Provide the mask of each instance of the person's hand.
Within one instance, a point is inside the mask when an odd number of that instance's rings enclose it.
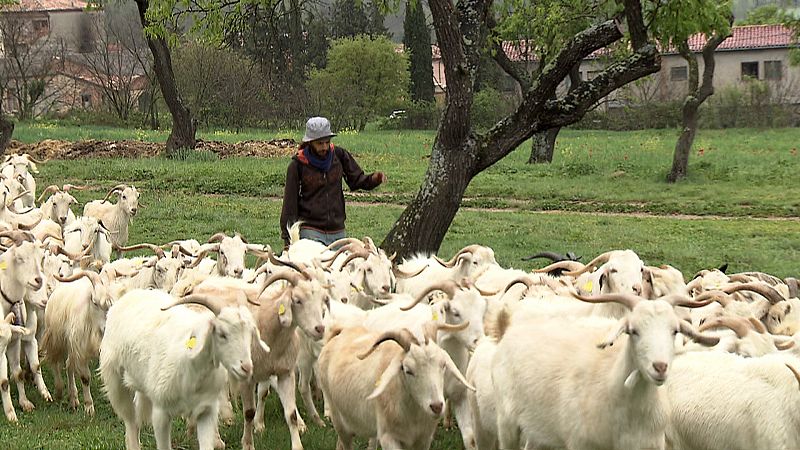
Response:
[[[385,173],[381,172],[375,172],[372,176],[373,182],[377,183],[379,185],[385,183],[388,179],[388,178]]]

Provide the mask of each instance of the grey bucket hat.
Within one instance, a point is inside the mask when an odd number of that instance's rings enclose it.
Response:
[[[312,117],[307,121],[305,134],[302,140],[303,143],[314,141],[325,138],[336,136],[336,134],[331,132],[331,126],[328,119],[323,117]]]

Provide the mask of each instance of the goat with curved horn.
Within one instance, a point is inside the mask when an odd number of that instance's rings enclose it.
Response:
[[[224,305],[216,298],[201,294],[191,294],[178,299],[170,305],[160,308],[164,311],[178,305],[193,304],[198,304],[204,306],[218,316],[221,310]]]
[[[35,159],[32,155],[28,154],[23,155],[30,161],[37,164],[43,164],[49,161],[50,159],[51,158],[46,158],[42,160]]]
[[[50,185],[45,188],[37,199],[36,202],[41,202],[42,199],[49,194],[50,194],[61,191],[59,187],[56,185]]]
[[[259,293],[259,298],[267,288],[274,283],[281,280],[284,280],[288,282],[293,286],[295,286],[300,283],[300,273],[285,271],[285,270],[273,274],[266,279]]]
[[[565,275],[576,277],[597,267],[607,262],[616,250],[612,250],[604,253],[596,257],[582,268],[576,271],[566,272],[562,273]]]
[[[405,353],[409,351],[412,344],[420,345],[418,341],[408,329],[404,328],[400,330],[392,330],[384,333],[377,338],[369,350],[357,356],[359,359],[363,360],[373,353],[378,346],[384,342],[389,341],[393,341],[400,345]]]
[[[124,190],[127,186],[128,185],[123,184],[119,184],[110,189],[102,201],[102,203],[105,203],[110,197],[112,195],[117,192]]]
[[[441,264],[445,267],[452,268],[455,264],[459,257],[466,253],[472,253],[477,250],[481,248],[481,246],[477,244],[473,244],[467,246],[463,248],[457,253],[449,260],[445,262],[445,261],[441,260],[438,256],[434,255],[434,258]]]
[[[30,233],[26,231],[16,230],[11,230],[9,231],[4,231],[0,232],[0,238],[5,237],[11,239],[14,243],[14,245],[20,245],[23,241],[35,242],[35,237]]]
[[[438,290],[443,292],[448,295],[448,297],[452,299],[455,295],[456,291],[459,287],[453,280],[447,280],[431,285],[417,296],[411,304],[399,308],[403,311],[408,311],[417,305],[431,293]]]
[[[729,294],[739,291],[749,291],[754,292],[766,298],[772,305],[785,300],[784,298],[779,292],[769,285],[759,282],[752,282],[754,283],[737,284],[726,286],[722,288],[722,291]]]
[[[220,242],[228,236],[220,231],[212,236],[208,239],[207,243],[218,243]]]
[[[288,267],[296,271],[306,279],[310,281],[311,277],[307,272],[305,265],[301,263],[296,264],[292,262],[280,260],[270,251],[269,256],[269,261],[276,265]]]
[[[701,332],[716,328],[723,327],[727,328],[735,332],[736,336],[740,339],[745,337],[750,332],[750,326],[748,322],[740,317],[728,316],[717,316],[706,321],[699,327],[698,331]]]
[[[594,296],[584,296],[574,292],[573,291],[572,296],[582,301],[589,303],[607,303],[614,302],[626,306],[629,310],[633,310],[636,305],[644,299],[640,298],[640,297],[628,294],[605,294]]]
[[[330,262],[326,267],[330,267],[338,256],[345,252],[351,252],[364,251],[365,249],[363,245],[359,241],[355,243],[349,243],[341,246],[334,252],[332,256],[319,260],[322,262]]]
[[[343,262],[341,266],[343,268],[347,266],[350,262],[356,259],[361,258],[366,260],[369,256],[370,255],[369,251],[365,249],[360,251],[354,252],[347,256],[345,260]]]
[[[121,247],[114,245],[114,249],[123,252],[132,251],[140,249],[149,249],[157,255],[159,259],[165,257],[164,251],[159,247],[153,244],[147,243],[142,243],[129,246],[125,247]]]
[[[68,192],[71,190],[78,190],[82,191],[90,188],[88,187],[90,186],[78,186],[70,184],[64,184],[62,188],[63,192]]]
[[[363,247],[364,243],[360,240],[355,238],[346,237],[346,238],[339,239],[330,244],[326,246],[326,250],[332,250],[339,247],[343,245],[352,244],[356,244]]]
[[[575,261],[560,261],[549,265],[543,268],[533,270],[534,273],[548,273],[558,271],[562,274],[566,271],[579,271],[585,267],[582,263]]]
[[[420,268],[417,272],[413,273],[404,271],[397,266],[392,266],[392,271],[396,277],[401,278],[407,279],[408,278],[412,278],[418,275],[424,271],[428,267],[425,265]]]
[[[54,274],[54,278],[60,282],[72,282],[84,277],[88,278],[93,286],[97,286],[101,282],[100,277],[97,273],[90,271],[81,271],[71,275],[67,277],[62,277],[58,274]]]

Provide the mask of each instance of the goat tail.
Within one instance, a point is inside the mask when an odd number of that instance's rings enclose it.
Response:
[[[290,238],[290,244],[293,244],[300,240],[300,228],[303,222],[301,221],[297,221],[291,225],[288,229],[289,234]]]
[[[504,305],[499,308],[489,311],[485,323],[485,327],[486,335],[498,343],[507,331],[511,323],[511,315],[507,305]]]

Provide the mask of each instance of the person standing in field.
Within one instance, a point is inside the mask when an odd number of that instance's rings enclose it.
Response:
[[[347,150],[333,144],[330,139],[337,135],[332,133],[329,120],[323,117],[313,117],[307,121],[305,134],[299,149],[290,162],[287,171],[280,223],[281,235],[286,249],[290,242],[288,229],[294,222],[301,221],[300,238],[311,239],[328,245],[339,239],[346,237],[345,223],[346,217],[342,181],[343,177],[351,190],[371,190],[387,181],[387,176],[382,172],[375,172],[367,175]]]

